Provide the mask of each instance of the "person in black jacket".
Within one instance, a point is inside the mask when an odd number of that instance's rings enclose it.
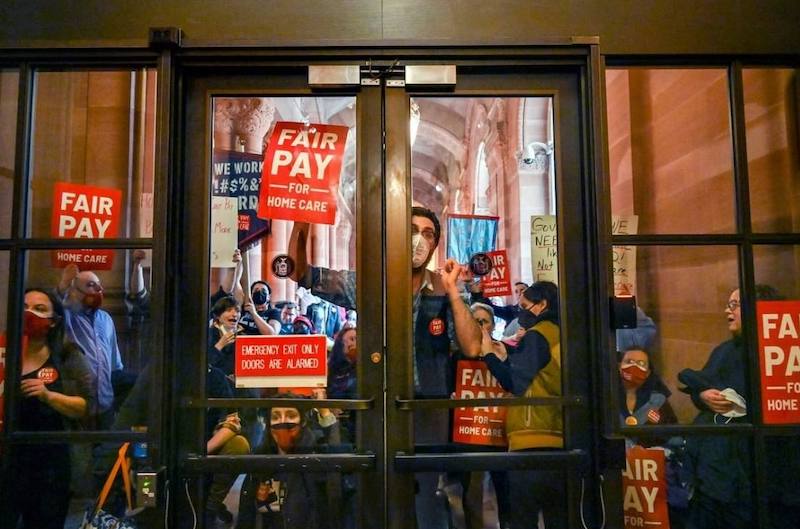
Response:
[[[327,512],[329,507],[327,488],[328,480],[325,473],[278,471],[273,473],[255,473],[247,476],[241,490],[237,528],[248,529],[256,526],[256,517],[260,516],[262,529],[333,529],[336,517]],[[305,414],[295,407],[273,407],[269,413],[269,433],[255,453],[260,454],[285,455],[303,453],[314,453],[323,449],[323,445],[339,444],[339,424],[329,409],[320,409],[318,414]],[[299,398],[291,393],[276,395],[276,398]],[[314,416],[320,424],[311,424]]]
[[[53,294],[41,289],[31,289],[25,292],[23,320],[23,349],[18,355],[20,367],[19,398],[17,402],[17,429],[24,431],[62,431],[75,427],[78,420],[84,418],[92,407],[94,395],[93,376],[85,356],[77,345],[65,341],[64,310],[60,301]],[[8,473],[4,476],[3,487],[9,487],[0,493],[9,503],[0,506],[0,528],[59,529],[63,527],[68,511],[70,492],[71,459],[69,445],[65,443],[39,444],[10,446]]]
[[[750,441],[742,436],[694,436],[687,439],[686,477],[690,488],[689,514],[687,525],[688,529],[744,529],[752,526],[751,478],[752,474]],[[715,347],[702,370],[683,369],[677,377],[685,386],[682,390],[690,395],[695,406],[700,410],[693,423],[702,425],[747,423],[751,421],[748,408],[749,396],[747,381],[747,352],[741,337],[741,305],[740,290],[735,289],[724,308],[732,338]],[[756,300],[780,299],[778,293],[772,287],[756,285]]]

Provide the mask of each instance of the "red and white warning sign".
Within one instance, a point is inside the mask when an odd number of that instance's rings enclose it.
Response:
[[[492,407],[458,408],[454,409],[454,417],[452,434],[453,442],[470,444],[494,446],[507,446],[505,431],[506,407],[493,406]],[[459,360],[457,364],[457,373],[455,397],[460,399],[479,398],[496,398],[509,396],[493,376],[484,362],[472,360]]]
[[[268,147],[265,153],[259,199],[258,217],[269,219],[281,219],[333,225],[335,221],[339,183],[345,146],[349,129],[345,126],[288,122],[278,122],[270,138]]]
[[[235,375],[236,387],[245,388],[304,387],[325,387],[327,383],[327,344],[325,335],[286,335],[272,336],[254,335],[254,336],[237,336],[235,350]]]
[[[667,489],[665,477],[665,454],[663,449],[647,449],[637,445],[626,451],[626,467],[622,474],[624,497],[623,504],[625,529],[644,528],[670,529],[667,499]]]
[[[54,184],[54,197],[51,227],[51,236],[58,238],[84,238],[93,239],[114,238],[118,236],[120,215],[122,204],[122,191],[118,189],[60,182]],[[53,267],[62,268],[74,263],[82,270],[108,270],[112,269],[114,250],[69,249],[67,250],[53,250],[52,255]]]
[[[512,293],[510,278],[510,274],[506,250],[498,250],[486,253],[492,259],[492,267],[489,273],[481,277],[481,282],[484,296],[488,297],[495,296],[506,296]]]
[[[762,392],[762,411],[765,424],[775,424],[800,423],[800,301],[758,301],[756,305]]]

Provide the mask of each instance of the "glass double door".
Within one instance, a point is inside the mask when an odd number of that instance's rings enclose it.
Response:
[[[586,225],[584,207],[587,197],[581,60],[546,66],[457,63],[455,84],[412,86],[400,61],[362,61],[360,85],[310,88],[307,65],[236,69],[185,67],[181,175],[172,191],[180,198],[174,289],[166,299],[175,306],[171,376],[176,414],[172,431],[178,467],[206,527],[277,527],[452,528],[576,526],[592,497],[593,417],[587,404],[590,382]]]

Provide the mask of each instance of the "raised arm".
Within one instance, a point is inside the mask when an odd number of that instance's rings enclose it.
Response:
[[[452,259],[447,259],[442,275],[442,281],[445,287],[451,306],[456,333],[456,338],[462,353],[468,357],[477,357],[482,353],[482,335],[480,327],[474,319],[470,310],[462,298],[457,286],[457,282],[462,269],[461,265]]]

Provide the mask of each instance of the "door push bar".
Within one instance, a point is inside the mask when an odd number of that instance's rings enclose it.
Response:
[[[584,449],[573,449],[571,450],[541,450],[506,452],[494,452],[430,453],[410,455],[403,452],[397,452],[394,458],[394,467],[396,471],[404,473],[427,472],[445,472],[495,470],[529,470],[544,469],[551,470],[560,466],[564,466],[572,468],[587,465],[589,461],[587,453]]]
[[[550,397],[491,398],[457,399],[438,398],[432,399],[401,399],[398,395],[395,399],[396,408],[405,411],[411,411],[422,409],[458,408],[467,407],[504,406],[532,405],[551,406],[582,406],[586,400],[581,396]]]

